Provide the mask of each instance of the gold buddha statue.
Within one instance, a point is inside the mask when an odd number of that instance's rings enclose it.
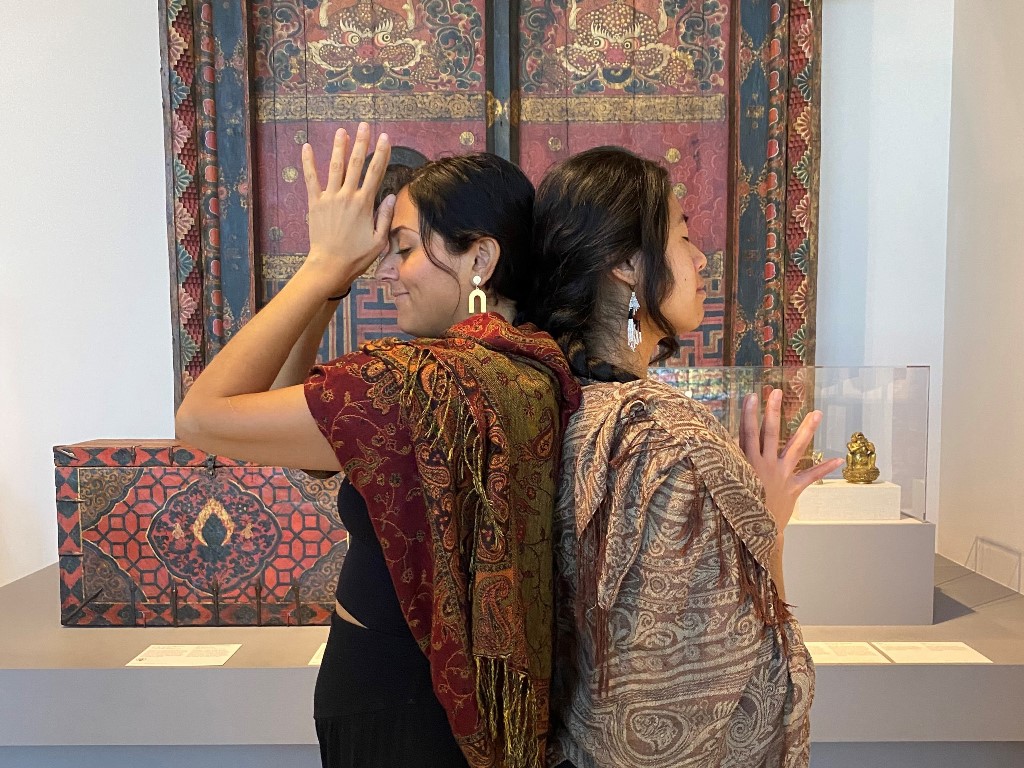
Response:
[[[846,462],[846,466],[843,471],[843,477],[847,482],[861,484],[869,484],[878,479],[880,473],[876,466],[876,454],[874,444],[867,440],[864,434],[860,432],[855,432],[847,444],[848,452]]]

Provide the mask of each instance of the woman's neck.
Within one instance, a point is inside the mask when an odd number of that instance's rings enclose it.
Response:
[[[517,313],[517,307],[515,302],[500,296],[490,300],[488,308],[489,312],[498,314],[504,318],[509,324],[514,324]]]
[[[488,297],[487,302],[487,313],[499,315],[510,324],[514,324],[517,312],[517,308],[515,302],[501,297]],[[474,315],[464,311],[461,315],[457,315],[451,325],[455,325],[468,319]]]
[[[630,322],[627,310],[631,290],[618,281],[610,281],[599,286],[598,305],[605,308],[604,318],[595,325],[586,339],[587,347],[590,355],[628,372],[641,379],[647,378],[650,361],[657,352],[659,335],[657,329],[644,327],[641,342],[635,349],[631,349],[627,341],[630,335],[627,330]],[[641,321],[645,327],[652,324],[644,321],[642,314]]]
[[[626,342],[627,337],[626,322],[621,322],[615,330],[610,329],[599,338],[587,339],[587,347],[592,356],[611,364],[642,379],[647,377],[648,373],[649,362],[657,348],[657,341],[644,338],[635,350],[631,350]]]

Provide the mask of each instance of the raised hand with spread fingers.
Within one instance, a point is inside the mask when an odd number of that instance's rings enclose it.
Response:
[[[263,464],[336,471],[341,467],[334,452],[321,433],[309,411],[301,384],[271,389],[298,340],[315,319],[334,310],[330,298],[347,292],[354,280],[363,273],[386,244],[395,203],[393,195],[382,203],[375,218],[373,204],[391,153],[386,133],[378,138],[373,159],[361,184],[360,177],[370,142],[369,125],[361,123],[349,153],[349,135],[340,129],[335,136],[326,187],[321,187],[314,164],[314,152],[308,144],[301,149],[309,203],[310,253],[302,266],[274,298],[234,335],[195,381],[180,406],[175,421],[178,437],[208,452]]]
[[[374,219],[374,198],[384,176],[390,157],[390,144],[387,134],[380,134],[364,180],[360,184],[360,178],[369,148],[369,126],[361,123],[349,154],[350,138],[343,129],[335,134],[326,187],[322,187],[316,169],[313,149],[308,143],[302,147],[302,162],[308,198],[308,215],[310,250],[303,268],[314,272],[322,278],[329,297],[346,292],[352,282],[368,268],[386,245],[396,198],[391,194],[382,202]]]
[[[823,478],[843,465],[843,459],[834,459],[798,472],[797,467],[800,460],[805,454],[821,421],[822,413],[816,410],[806,415],[782,450],[778,448],[781,429],[782,390],[774,389],[766,400],[763,420],[758,425],[759,397],[752,393],[744,399],[741,417],[740,446],[765,488],[767,503],[781,534],[791,519],[797,499],[804,489]]]

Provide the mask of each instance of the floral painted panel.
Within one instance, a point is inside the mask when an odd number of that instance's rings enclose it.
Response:
[[[374,133],[387,131],[395,143],[431,157],[486,148],[487,113],[483,2],[427,2],[375,1],[257,0],[250,4],[253,23],[255,124],[253,154],[258,182],[254,202],[258,224],[255,235],[264,301],[270,300],[300,265],[309,247],[305,221],[306,196],[301,173],[300,148],[307,141],[320,151],[317,160],[325,174],[328,157],[324,151],[339,126],[353,132],[360,119],[371,123]],[[382,286],[370,279],[359,281],[331,324],[322,353],[327,358],[342,354],[371,339],[397,334],[395,311]]]
[[[674,190],[690,220],[691,236],[709,256],[707,315],[700,329],[681,338],[681,352],[674,362],[691,365],[715,365],[724,362],[726,294],[724,268],[729,226],[728,205],[731,95],[729,73],[731,18],[729,0],[690,2],[683,0],[527,0],[521,10],[520,86],[522,163],[536,180],[553,164],[581,150],[607,144],[620,145],[663,163],[669,170]]]
[[[258,0],[228,5],[202,0],[165,0],[172,209],[179,390],[187,386],[227,337],[294,274],[307,248],[299,152],[304,140],[325,147],[338,124],[351,129],[362,118],[426,157],[491,148],[519,161],[536,182],[552,164],[583,148],[618,143],[665,163],[696,238],[709,257],[709,295],[704,326],[683,338],[677,365],[813,363],[819,130],[820,4],[814,0],[545,0],[453,2],[449,0]],[[379,284],[361,279],[338,313],[321,353],[333,357],[371,338],[396,333],[394,310]],[[507,141],[496,139],[496,125],[504,126]]]

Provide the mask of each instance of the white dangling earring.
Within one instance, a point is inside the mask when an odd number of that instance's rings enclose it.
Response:
[[[631,293],[627,318],[627,343],[631,350],[635,350],[640,345],[642,338],[640,326],[638,319],[638,314],[640,307],[635,291]]]
[[[473,277],[474,290],[469,294],[469,314],[471,315],[479,313],[483,314],[487,312],[487,297],[483,290],[480,290],[481,278],[478,274]],[[479,311],[474,307],[479,303]]]

